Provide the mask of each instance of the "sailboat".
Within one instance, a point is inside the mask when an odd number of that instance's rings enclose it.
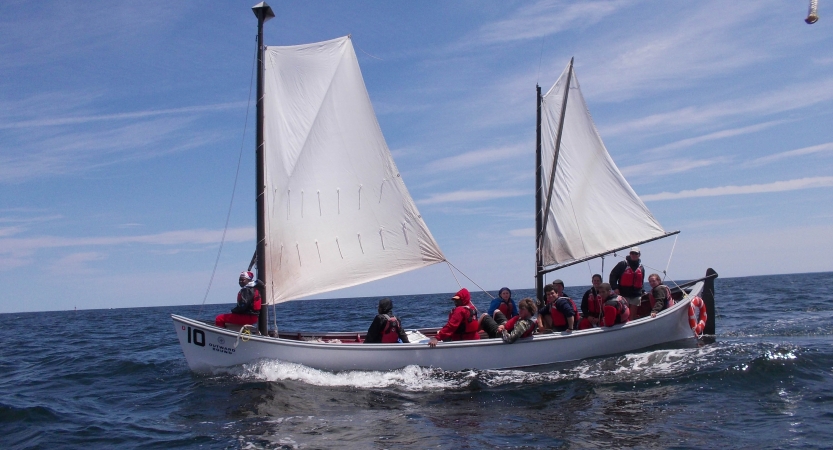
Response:
[[[252,7],[258,19],[257,133],[257,233],[256,268],[265,304],[272,305],[352,286],[447,261],[408,192],[386,144],[367,93],[350,36],[312,44],[273,47],[263,46],[263,23],[275,15],[265,2]],[[267,306],[262,308],[257,330],[220,328],[199,320],[172,314],[174,326],[188,365],[193,371],[204,372],[266,360],[279,360],[325,370],[392,370],[414,365],[448,370],[521,368],[627,352],[668,342],[698,338],[689,323],[689,303],[701,295],[713,311],[713,281],[717,274],[710,270],[706,277],[671,288],[677,304],[655,316],[614,326],[562,333],[537,334],[514,343],[513,351],[493,351],[505,345],[500,338],[441,343],[433,349],[424,343],[359,345],[363,332],[309,333],[268,330]],[[664,231],[625,180],[606,151],[587,110],[571,63],[553,87],[543,96],[538,86],[538,143],[536,147],[537,215],[536,288],[540,299],[543,295],[543,276],[550,271],[673,234]],[[415,330],[425,337],[435,336],[437,328]],[[713,332],[713,314],[705,333]]]

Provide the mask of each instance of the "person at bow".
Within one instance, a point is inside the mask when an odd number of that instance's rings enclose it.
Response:
[[[239,284],[241,288],[237,296],[237,305],[232,309],[230,314],[221,314],[216,316],[215,321],[215,325],[221,328],[225,328],[226,324],[231,324],[243,326],[257,324],[262,304],[261,296],[257,281],[253,280],[254,276],[252,272],[248,271],[243,271],[239,277]]]

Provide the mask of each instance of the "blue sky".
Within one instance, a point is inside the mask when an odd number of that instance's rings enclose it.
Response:
[[[547,90],[573,56],[583,93],[606,146],[631,184],[666,230],[682,230],[681,236],[643,246],[643,262],[675,279],[694,278],[713,266],[723,277],[833,270],[833,31],[823,1],[818,24],[806,26],[807,1],[709,2],[624,1],[478,1],[270,2],[277,16],[265,25],[267,45],[291,45],[351,35],[383,133],[420,211],[449,260],[485,288],[531,288],[533,271],[535,84]],[[249,104],[256,26],[250,2],[187,2],[7,1],[0,3],[0,235],[0,312],[197,304],[205,298],[230,204],[241,147],[241,168],[225,243],[207,303],[231,303],[238,274],[248,263],[254,248],[254,106]],[[458,286],[444,264],[332,294],[347,297],[454,291]],[[601,265],[598,260],[551,274],[573,285],[585,285]]]

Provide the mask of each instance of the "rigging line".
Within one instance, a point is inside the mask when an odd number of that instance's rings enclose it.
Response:
[[[493,296],[487,291],[478,284],[459,269],[447,260],[445,262],[459,272],[471,282],[474,284],[481,290],[485,293],[492,299],[496,298]],[[459,280],[458,283],[459,285]]]
[[[254,77],[257,58],[257,49],[252,64],[252,69],[250,79],[250,83],[247,107],[244,122],[244,127],[233,186],[230,202],[218,252],[208,284],[198,315],[200,318],[214,279],[225,240],[232,210],[241,164],[248,122],[249,112],[251,104],[252,90],[252,86]]]
[[[462,286],[461,284],[454,273],[454,272],[450,263],[446,259],[445,261],[447,264],[451,273],[455,280],[458,284],[458,285],[462,290]]]
[[[358,47],[362,52],[371,57],[377,59],[381,61],[385,61],[383,59],[370,54],[365,51],[353,41],[353,42],[357,48]],[[352,39],[351,40],[352,42]]]
[[[671,252],[670,252],[668,261],[665,269],[663,272],[663,281],[667,273],[667,271],[670,265],[671,260],[677,241],[677,239],[679,235],[677,235],[676,234],[674,243],[672,246]]]

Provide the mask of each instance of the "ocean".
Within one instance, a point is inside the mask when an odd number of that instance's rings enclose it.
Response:
[[[0,449],[57,448],[204,448],[208,449],[311,448],[592,448],[603,447],[676,448],[833,448],[833,294],[826,288],[833,283],[833,272],[716,279],[717,335],[708,342],[668,345],[641,351],[531,369],[446,372],[429,368],[409,367],[391,372],[326,372],[277,361],[267,361],[209,376],[193,374],[186,365],[170,319],[172,313],[205,319],[229,310],[232,304],[5,314],[0,315]],[[284,303],[276,307],[279,327],[289,330],[366,330],[375,313],[378,297]],[[443,325],[449,308],[448,294],[391,297],[406,328]],[[488,307],[488,298],[481,292],[473,300],[482,312]],[[580,299],[585,287],[566,288],[569,295]],[[533,291],[517,290],[512,295],[517,300]]]

